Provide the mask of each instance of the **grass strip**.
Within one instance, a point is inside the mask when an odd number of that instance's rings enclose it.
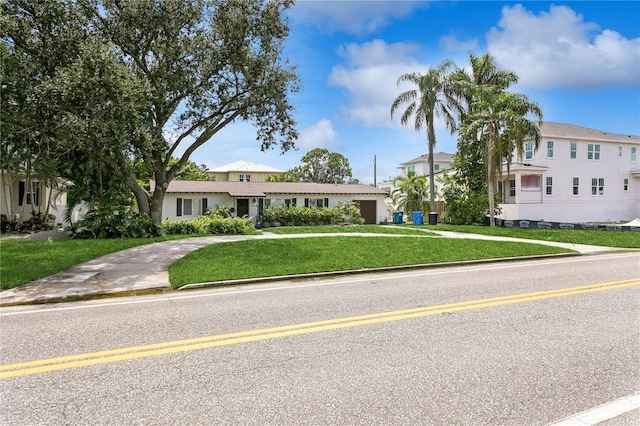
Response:
[[[169,269],[170,281],[174,289],[187,284],[235,279],[347,270],[380,267],[523,256],[572,252],[559,248],[534,244],[460,239],[406,237],[329,236],[297,239],[285,239],[242,241],[211,245],[193,252],[174,263]]]
[[[137,246],[163,241],[184,238],[186,236],[166,236],[162,237],[139,239],[114,239],[74,240],[70,239],[47,241],[20,241],[4,240],[0,241],[0,288],[4,290],[12,288],[28,282],[54,274],[74,265],[91,260],[104,255]]]
[[[393,235],[426,235],[437,236],[433,233],[429,232],[426,228],[420,227],[388,227],[376,225],[347,225],[343,226],[337,225],[329,225],[325,226],[292,226],[265,228],[262,231],[278,234],[297,234],[320,233],[367,233]]]
[[[426,225],[421,228],[428,230],[436,230],[460,232],[477,234],[501,236],[539,240],[609,247],[630,248],[640,248],[640,232],[624,231],[588,230],[542,229],[519,229],[483,226],[440,225],[432,226]],[[410,225],[404,225],[405,228]]]

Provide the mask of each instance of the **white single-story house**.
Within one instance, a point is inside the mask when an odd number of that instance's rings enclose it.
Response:
[[[518,158],[516,164],[512,164],[508,175],[504,165],[501,186],[504,203],[500,204],[501,212],[498,218],[506,220],[527,220],[565,223],[605,223],[626,222],[640,217],[640,137],[634,135],[616,134],[569,124],[544,122],[541,127],[541,147],[536,151],[532,142],[526,143],[523,158]]]
[[[56,217],[53,221],[54,226],[62,227],[64,223],[64,214],[67,206],[63,183],[60,179],[56,188],[52,188],[37,180],[27,179],[26,175],[11,176],[7,173],[3,171],[0,175],[0,214],[5,214],[9,220],[13,219],[17,217],[24,221],[29,220],[32,216],[32,212],[50,215]]]
[[[163,218],[173,221],[198,217],[208,208],[219,206],[228,206],[235,217],[257,217],[263,207],[289,205],[309,207],[335,207],[341,202],[358,201],[361,212],[366,224],[375,224],[388,221],[390,213],[385,202],[386,192],[372,186],[359,184],[331,184],[284,182],[224,182],[202,181],[180,181],[174,180],[169,185],[163,201]]]

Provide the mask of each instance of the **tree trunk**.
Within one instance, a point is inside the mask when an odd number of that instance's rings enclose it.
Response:
[[[434,150],[436,142],[434,125],[433,122],[433,115],[428,125],[428,129],[427,133],[428,139],[429,163],[429,182],[430,204],[430,209],[433,209],[435,206],[435,187],[434,164]]]
[[[494,195],[493,174],[493,170],[489,155],[489,145],[485,150],[487,177],[487,187],[489,207],[490,227],[495,227],[494,208]]]

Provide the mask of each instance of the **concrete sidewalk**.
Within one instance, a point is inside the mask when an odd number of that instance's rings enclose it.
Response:
[[[114,253],[74,266],[54,275],[40,279],[0,293],[0,306],[62,302],[67,301],[119,295],[131,295],[170,291],[168,268],[173,263],[190,252],[212,244],[252,239],[303,238],[317,236],[342,236],[407,237],[407,235],[348,233],[332,234],[304,234],[280,235],[265,233],[261,235],[217,236],[190,238],[156,243],[140,246]],[[571,249],[583,254],[593,254],[621,250],[613,248],[511,238],[428,230],[446,238],[464,238],[535,243]],[[486,261],[493,262],[498,260],[492,259]]]

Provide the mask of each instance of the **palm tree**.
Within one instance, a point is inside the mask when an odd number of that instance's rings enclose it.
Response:
[[[409,172],[407,177],[397,177],[394,181],[394,185],[395,189],[391,192],[391,195],[395,208],[406,212],[421,211],[425,211],[425,200],[427,197],[426,178],[423,176],[418,176],[413,172]]]
[[[398,79],[397,84],[410,83],[416,87],[400,94],[394,101],[391,107],[391,118],[393,119],[394,114],[401,105],[408,104],[401,116],[401,123],[405,126],[413,120],[415,130],[419,132],[426,128],[429,157],[429,171],[430,177],[429,190],[431,206],[435,205],[434,162],[434,149],[436,144],[435,125],[435,118],[443,117],[446,125],[453,133],[456,128],[456,121],[451,112],[453,99],[450,95],[448,77],[453,65],[452,61],[446,61],[435,68],[430,67],[425,75],[418,73],[409,73],[401,75]]]
[[[514,149],[521,152],[526,139],[533,139],[537,149],[540,139],[540,132],[535,123],[526,117],[530,114],[536,116],[538,120],[542,120],[542,112],[539,106],[524,95],[504,92],[498,88],[489,86],[477,92],[478,96],[471,106],[471,112],[466,118],[460,129],[461,136],[466,138],[479,136],[484,142],[483,157],[486,173],[486,180],[489,202],[490,226],[495,227],[495,189],[498,181],[501,177],[502,159],[506,157],[510,163],[512,157],[511,153]]]

